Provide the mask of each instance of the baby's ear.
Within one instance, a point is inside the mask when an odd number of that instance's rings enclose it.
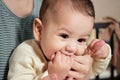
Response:
[[[36,41],[40,41],[41,37],[42,24],[41,20],[39,18],[35,18],[33,24],[33,29],[34,37]]]

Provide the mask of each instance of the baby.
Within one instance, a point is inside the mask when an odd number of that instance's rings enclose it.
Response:
[[[104,41],[98,40],[94,40],[89,44],[87,48],[86,49],[86,44],[90,34],[93,28],[95,17],[94,9],[91,0],[43,0],[42,6],[40,12],[40,19],[36,18],[34,21],[33,28],[34,36],[35,40],[28,40],[20,44],[14,51],[9,61],[9,67],[8,80],[20,80],[24,79],[29,80],[77,80],[88,80],[91,74],[91,70],[94,75],[98,75],[99,74],[106,69],[111,58],[110,48],[109,47]],[[92,59],[91,57],[93,57],[93,60]]]

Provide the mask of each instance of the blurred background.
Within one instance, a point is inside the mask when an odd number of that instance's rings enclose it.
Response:
[[[109,66],[106,71],[105,71],[101,74],[100,75],[95,77],[91,77],[91,80],[120,80],[120,65],[119,67],[120,62],[120,0],[92,0],[93,3],[95,8],[96,17],[93,33],[91,34],[92,38],[95,37],[95,38],[99,38],[105,40],[109,45],[110,43],[110,45],[112,49],[112,59]],[[112,21],[110,22],[102,19],[106,17],[107,17],[108,17],[109,21],[110,20]],[[119,25],[116,26],[116,24],[119,24]],[[117,48],[116,45],[116,41],[117,43]],[[115,19],[115,23],[114,21]],[[117,54],[117,58],[116,56]],[[113,27],[110,27],[111,26]]]
[[[93,4],[94,2],[96,16],[96,22],[103,22],[102,18],[108,16],[112,17],[118,20],[119,22],[120,20],[120,0],[92,0]]]

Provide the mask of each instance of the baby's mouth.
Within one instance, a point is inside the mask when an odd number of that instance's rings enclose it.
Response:
[[[61,52],[61,53],[65,55],[70,56],[74,54],[75,53],[70,53],[66,51],[63,49],[59,51]]]

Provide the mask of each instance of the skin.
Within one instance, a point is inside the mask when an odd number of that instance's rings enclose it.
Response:
[[[23,18],[31,14],[31,13],[33,9],[33,0],[2,0],[9,8],[15,15]]]
[[[69,72],[70,76],[72,76],[77,79],[78,78],[84,78],[83,76],[85,71],[83,71],[81,70],[85,67],[85,68],[91,70],[87,67],[90,66],[92,63],[92,59],[89,66],[88,62],[89,60],[88,61],[85,60],[87,56],[83,57],[79,60],[75,61],[73,60],[72,55],[78,55],[78,48],[81,55],[84,53],[85,48],[87,40],[88,39],[93,27],[94,20],[92,17],[83,15],[82,13],[74,11],[68,10],[67,11],[63,9],[63,14],[58,14],[55,16],[52,15],[52,13],[47,14],[48,16],[48,23],[45,25],[43,25],[41,21],[38,19],[36,19],[34,23],[35,23],[34,30],[35,38],[38,43],[42,49],[45,55],[48,60],[51,60],[52,55],[53,56],[55,57],[53,61],[50,61],[48,67],[48,71],[50,74],[55,73],[57,76],[58,80],[63,80],[68,74]],[[71,72],[70,73],[71,65],[72,67],[74,63],[75,66],[79,66],[80,64],[79,70],[78,67],[73,67],[73,69],[77,71],[74,71],[75,74],[73,76],[73,71]],[[87,62],[80,62],[82,61],[86,61]],[[69,14],[66,13],[70,12],[69,13]],[[51,69],[52,67],[53,69],[53,70]],[[78,76],[81,75],[81,77]],[[81,71],[83,72],[82,74]],[[80,69],[81,67],[82,69]],[[61,72],[62,70],[62,74]],[[61,16],[58,16],[59,15]]]
[[[72,79],[79,80],[88,80],[90,76],[92,65],[92,61],[91,55],[93,55],[93,50],[95,54],[99,53],[96,51],[102,47],[103,47],[104,43],[100,42],[96,43],[98,41],[93,41],[89,46],[87,49],[84,47],[86,47],[86,43],[93,28],[94,20],[94,18],[77,11],[72,11],[71,9],[67,8],[67,11],[65,7],[61,10],[58,10],[62,12],[52,15],[54,14],[52,12],[48,12],[47,15],[47,24],[43,24],[43,22],[39,19],[36,18],[34,21],[34,33],[35,39],[38,44],[43,52],[45,56],[48,60],[49,61],[48,66],[48,73],[49,73],[47,77],[43,78],[43,80],[51,80],[51,77],[51,75],[54,75],[52,78],[54,78],[54,80],[65,80],[63,79],[70,80],[74,80]],[[100,47],[96,49],[95,46],[95,45],[99,46],[100,44]],[[88,55],[88,50],[91,50]],[[91,49],[92,47],[93,49],[92,51]],[[86,53],[85,50],[86,49]],[[68,13],[70,14],[67,14]],[[83,55],[85,56],[82,56]]]
[[[59,14],[59,13],[55,16],[50,13],[48,15],[48,23],[44,26],[43,24],[41,27],[41,33],[40,37],[41,37],[40,43],[39,43],[44,53],[47,58],[47,59],[51,60],[50,59],[53,54],[54,56],[56,52],[60,51],[61,53],[65,53],[67,55],[72,55],[76,54],[77,55],[78,48],[79,48],[79,52],[81,53],[78,54],[83,54],[84,52],[87,40],[88,39],[93,27],[94,19],[92,17],[88,16],[84,16],[82,13],[69,10],[70,11],[66,10],[62,11],[62,14]],[[67,13],[69,12],[69,16]]]
[[[106,46],[104,41],[102,40],[94,39],[96,40],[93,40],[90,44],[90,46],[89,44],[86,51],[88,51],[86,53],[91,55],[93,57],[101,59],[105,59],[108,55],[109,54],[109,50],[108,46]]]

